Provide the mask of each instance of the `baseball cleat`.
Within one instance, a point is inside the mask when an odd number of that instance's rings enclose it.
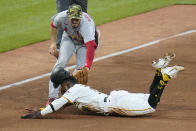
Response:
[[[161,70],[161,72],[164,78],[165,75],[167,75],[171,78],[175,78],[177,75],[177,73],[184,70],[184,67],[182,66],[178,66],[176,65],[172,67],[167,67]]]
[[[160,57],[157,61],[156,59],[152,61],[152,65],[155,69],[164,68],[174,59],[176,55],[174,54],[176,53],[166,53],[161,59]]]

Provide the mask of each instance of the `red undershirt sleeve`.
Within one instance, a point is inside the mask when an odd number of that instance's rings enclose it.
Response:
[[[52,21],[50,25],[50,26],[54,28],[57,28],[53,23]]]
[[[87,50],[86,56],[86,60],[85,67],[88,67],[90,69],[91,68],[95,53],[95,49],[97,45],[96,44],[94,40],[90,41],[86,43],[85,43]]]

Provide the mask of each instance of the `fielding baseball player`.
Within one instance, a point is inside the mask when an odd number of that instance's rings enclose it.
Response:
[[[37,118],[41,118],[48,114],[56,111],[66,104],[71,103],[76,105],[78,109],[83,110],[81,111],[92,113],[92,112],[101,114],[108,115],[116,114],[124,116],[135,116],[144,115],[150,113],[155,112],[157,105],[159,102],[163,91],[166,85],[170,79],[175,77],[179,71],[184,70],[184,67],[180,66],[166,67],[169,63],[175,56],[173,55],[166,55],[166,56],[157,60],[153,61],[153,66],[156,70],[155,76],[151,86],[150,87],[150,94],[138,93],[131,93],[125,90],[113,91],[108,95],[100,92],[88,86],[80,84],[76,84],[76,79],[72,76],[68,75],[70,74],[62,68],[57,68],[53,71],[51,75],[51,79],[54,83],[56,87],[60,84],[67,90],[61,98],[55,100],[45,108],[41,111],[37,111],[33,113],[21,116],[22,119]]]
[[[77,4],[81,6],[83,12],[87,12],[87,8],[88,0],[56,0],[56,2],[57,12],[59,13],[68,9],[69,5],[76,4]],[[60,47],[60,43],[61,43],[62,36],[64,29],[60,27],[58,28],[57,37],[57,42],[56,40],[57,49],[61,48]]]
[[[78,81],[78,83],[85,84],[87,84],[88,80],[88,72],[91,67],[93,62],[95,49],[97,48],[98,42],[98,37],[99,33],[96,33],[96,29],[95,24],[93,20],[87,13],[83,12],[80,6],[81,5],[72,4],[74,5],[69,6],[69,9],[60,13],[59,13],[53,17],[51,24],[51,40],[50,53],[57,56],[58,58],[53,70],[59,67],[61,67],[65,68],[68,62],[73,54],[74,53],[76,54],[76,58],[77,64],[76,68],[74,72],[74,75]],[[53,84],[50,80],[49,85],[49,99],[48,104],[52,102],[55,99],[59,97],[58,95],[59,89],[53,87]],[[56,46],[57,27],[62,27],[64,30],[63,36],[61,41],[59,53],[58,52]]]

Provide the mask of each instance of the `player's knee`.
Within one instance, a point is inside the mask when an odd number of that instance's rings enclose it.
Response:
[[[154,109],[156,109],[158,102],[159,104],[159,99],[155,96],[154,95],[150,95],[148,99],[148,102],[150,106]]]

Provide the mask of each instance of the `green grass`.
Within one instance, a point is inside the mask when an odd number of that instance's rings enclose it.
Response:
[[[49,26],[51,17],[56,13],[56,5],[55,0],[1,0],[0,3],[0,52],[4,52],[27,45],[37,42],[49,39]],[[164,7],[171,5],[178,4],[196,4],[196,0],[89,0],[88,9],[89,14],[93,17],[97,25],[113,21],[119,19],[134,15]]]
[[[88,8],[90,13],[93,17],[95,20],[97,25],[98,25],[116,20],[130,16],[136,15],[139,14],[153,10],[165,7],[170,5],[181,4],[196,4],[196,0],[104,0],[104,4],[98,0],[90,0]],[[94,2],[91,2],[92,1]]]

